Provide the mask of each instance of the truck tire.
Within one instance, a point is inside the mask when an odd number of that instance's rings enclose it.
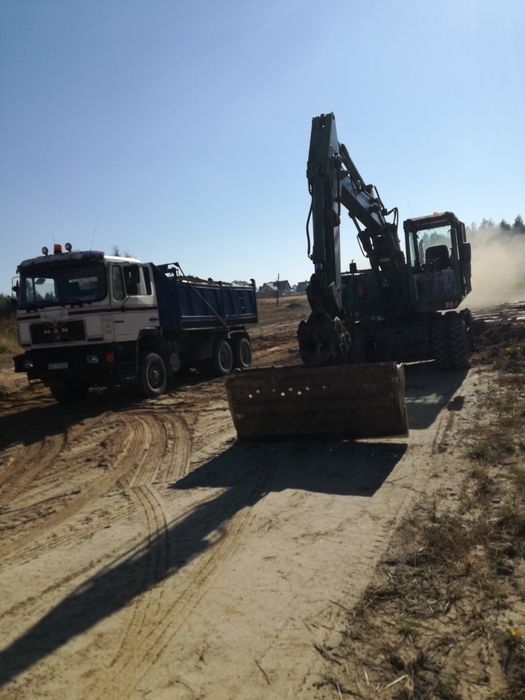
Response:
[[[470,341],[465,321],[463,317],[455,313],[447,316],[447,335],[450,365],[454,369],[467,369],[470,365],[469,357],[470,355]]]
[[[141,392],[145,397],[152,398],[162,395],[166,391],[167,383],[167,372],[165,363],[162,357],[156,353],[153,352],[143,355],[140,363],[139,374],[139,381]]]
[[[213,353],[211,364],[212,373],[216,376],[224,376],[230,374],[233,368],[233,352],[230,343],[225,339],[221,339],[214,344]]]
[[[232,340],[233,360],[233,367],[237,369],[246,369],[250,367],[252,362],[252,353],[251,344],[249,338],[245,336],[239,336],[241,337],[236,337]]]
[[[432,320],[431,331],[431,336],[432,354],[439,368],[446,369],[450,366],[447,339],[447,324],[444,316],[440,315],[436,315]]]
[[[61,404],[71,404],[83,400],[86,396],[88,392],[88,386],[81,383],[65,382],[50,385],[49,387],[51,394],[56,401]]]

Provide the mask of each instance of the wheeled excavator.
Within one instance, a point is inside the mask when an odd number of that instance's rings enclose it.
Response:
[[[471,289],[471,252],[463,223],[450,211],[404,220],[405,256],[398,235],[398,208],[386,209],[375,186],[365,183],[344,145],[338,141],[334,113],[313,117],[306,177],[312,201],[307,220],[308,254],[315,267],[306,292],[311,311],[309,318],[299,324],[297,335],[303,366],[261,368],[240,373],[226,380],[230,407],[239,438],[251,439],[307,435],[339,436],[349,438],[406,435],[408,430],[404,400],[404,371],[399,363],[433,359],[441,368],[460,369],[468,367],[472,336],[472,318],[469,310],[455,310]],[[360,249],[371,265],[361,271],[353,261],[346,272],[341,271],[340,226],[343,207],[355,225]]]

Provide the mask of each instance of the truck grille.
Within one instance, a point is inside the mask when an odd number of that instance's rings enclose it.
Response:
[[[30,325],[32,344],[49,343],[58,343],[84,340],[85,336],[84,325],[83,321],[58,321],[54,322],[47,322]]]

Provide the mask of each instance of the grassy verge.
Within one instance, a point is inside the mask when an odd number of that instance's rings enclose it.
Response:
[[[479,420],[463,435],[464,453],[460,459],[469,473],[457,497],[445,512],[442,503],[422,499],[394,537],[388,559],[383,560],[376,573],[376,582],[367,590],[359,605],[350,613],[341,644],[325,653],[333,663],[318,691],[325,697],[452,699],[479,697],[506,700],[525,697],[525,430],[525,370],[520,361],[525,355],[525,340],[513,337],[496,348],[485,348],[477,359],[491,368],[492,384],[479,402]]]

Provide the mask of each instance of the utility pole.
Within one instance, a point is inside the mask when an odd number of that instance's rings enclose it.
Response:
[[[276,306],[280,305],[279,304],[279,287],[280,275],[278,272],[277,279],[277,287],[276,302]]]

